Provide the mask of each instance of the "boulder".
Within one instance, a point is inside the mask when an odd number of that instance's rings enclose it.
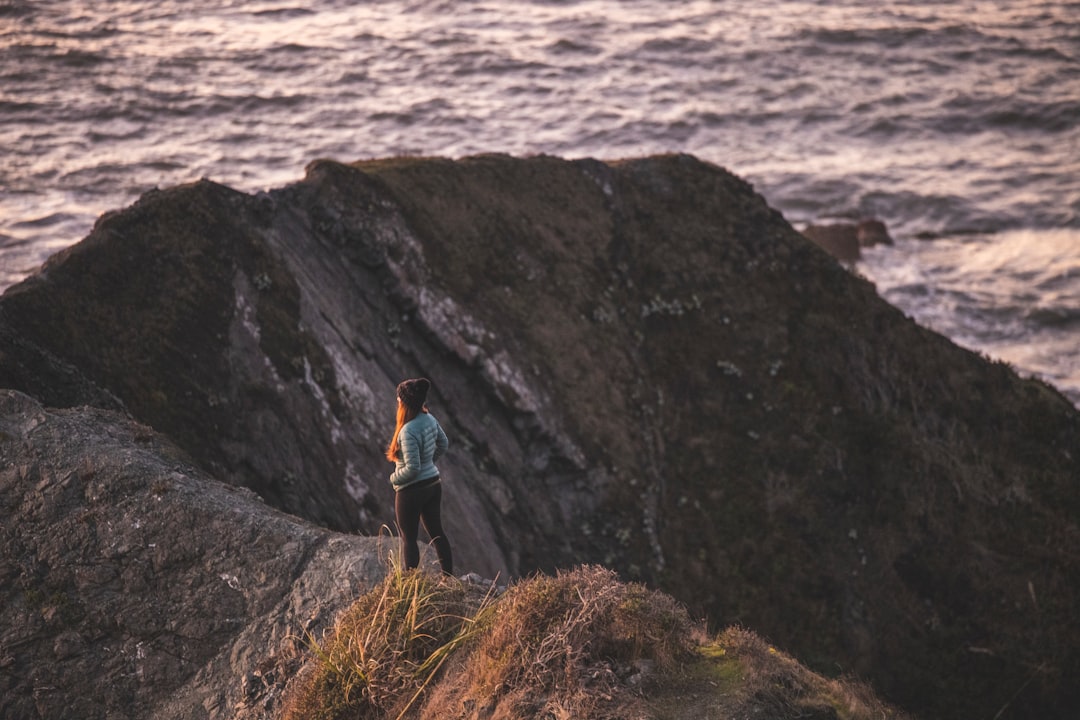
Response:
[[[452,440],[444,462],[444,515],[461,571],[506,578],[593,562],[661,588],[713,622],[750,626],[818,670],[856,672],[892,701],[927,717],[1067,718],[1080,701],[1073,679],[1080,671],[1080,542],[1074,524],[1080,513],[1080,413],[1059,393],[920,327],[798,233],[746,183],[715,165],[678,155],[615,162],[481,156],[457,160],[401,158],[360,163],[314,162],[302,183],[252,196],[206,181],[146,195],[132,207],[102,218],[91,234],[0,300],[0,384],[31,393],[49,407],[93,405],[124,413],[175,441],[205,475],[256,491],[269,505],[328,527],[374,535],[394,518],[383,450],[393,421],[393,387],[401,378],[423,374],[435,382],[429,404]]]
[[[857,228],[854,224],[844,223],[842,224],[818,225],[810,224],[802,231],[804,236],[823,249],[838,260],[846,262],[853,262],[861,258],[861,254]]]
[[[855,223],[841,223],[821,225],[811,224],[802,231],[803,235],[840,261],[853,262],[861,258],[861,248],[870,247],[881,244],[892,244],[892,240],[883,221],[873,219],[865,219]]]
[[[881,221],[876,219],[863,219],[856,226],[856,233],[858,242],[860,247],[870,247],[881,244],[888,245],[893,244],[893,240],[889,234],[885,224]]]
[[[0,390],[0,503],[4,517],[0,541],[0,716],[7,718],[257,718],[274,709],[280,682],[298,667],[309,637],[319,637],[343,607],[382,579],[387,549],[379,539],[338,534],[268,507],[252,491],[210,479],[181,450],[148,427],[110,411],[91,408],[51,410],[19,392]]]

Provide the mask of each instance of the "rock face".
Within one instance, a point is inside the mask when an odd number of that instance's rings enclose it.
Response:
[[[394,384],[406,376],[425,375],[435,382],[430,404],[451,437],[444,512],[461,570],[515,575],[591,562],[655,584],[720,624],[739,621],[818,669],[855,671],[893,702],[930,717],[1068,717],[1080,700],[1072,680],[1080,669],[1080,537],[1080,415],[1061,395],[917,326],[793,229],[746,184],[721,169],[682,155],[613,163],[480,156],[463,160],[404,159],[352,165],[317,161],[300,184],[252,197],[206,181],[146,196],[131,208],[103,218],[89,237],[0,298],[0,384],[32,394],[49,406],[93,405],[126,412],[174,440],[210,476],[256,490],[269,504],[329,527],[374,534],[393,517],[383,450],[392,422]]]
[[[386,551],[379,539],[340,535],[269,508],[248,489],[225,485],[207,477],[184,453],[143,425],[99,409],[48,410],[24,394],[0,390],[0,502],[5,517],[0,542],[0,716],[6,718],[257,718],[275,699],[259,692],[276,672],[287,672],[309,632],[318,635],[339,610],[383,578]]]

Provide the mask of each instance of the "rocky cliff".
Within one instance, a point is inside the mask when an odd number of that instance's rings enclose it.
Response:
[[[256,718],[277,699],[267,691],[299,666],[308,637],[317,637],[340,610],[384,577],[385,540],[337,534],[267,507],[252,491],[211,480],[179,449],[139,423],[99,409],[49,410],[21,393],[0,390],[0,506],[5,516],[0,542],[0,718]]]
[[[686,719],[757,716],[861,720],[907,717],[855,682],[821,678],[746,630],[733,628],[711,637],[670,596],[617,582],[612,571],[595,567],[523,580],[506,591],[483,582],[440,579],[432,552],[422,572],[404,575],[388,561],[393,539],[346,536],[271,509],[250,491],[207,478],[184,452],[149,428],[113,412],[96,409],[50,410],[16,391],[0,390],[0,504],[7,520],[0,538],[0,718],[112,718],[280,720],[338,717],[524,719],[560,712],[572,717]]]
[[[208,475],[254,490],[271,505],[331,528],[374,534],[393,518],[383,449],[392,422],[393,386],[403,377],[424,374],[436,383],[430,405],[451,436],[445,511],[462,569],[516,575],[591,561],[661,587],[720,625],[736,621],[752,627],[819,669],[857,672],[896,703],[932,717],[1066,717],[1080,702],[1072,679],[1079,670],[1080,415],[1061,395],[915,325],[793,229],[742,180],[685,155],[613,163],[483,156],[461,160],[399,159],[351,165],[320,160],[297,185],[252,197],[206,181],[147,195],[131,208],[102,218],[90,236],[0,298],[0,382],[59,408],[87,404],[119,410],[167,435]]]

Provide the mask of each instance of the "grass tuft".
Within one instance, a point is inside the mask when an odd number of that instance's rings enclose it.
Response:
[[[517,582],[498,598],[476,586],[418,571],[391,570],[384,582],[345,611],[321,642],[310,641],[310,660],[287,693],[284,720],[401,720],[406,717],[475,720],[573,719],[674,720],[760,716],[830,720],[863,720],[904,717],[857,683],[818,676],[745,629],[729,628],[713,638],[670,597],[637,584],[620,582],[611,570],[588,565],[552,576],[540,575]]]
[[[586,566],[551,577],[541,575],[515,584],[493,604],[483,634],[455,677],[449,679],[432,698],[428,715],[435,716],[431,706],[440,706],[440,714],[451,718],[454,708],[483,707],[483,714],[495,717],[607,717],[608,709],[614,709],[625,688],[645,685],[659,673],[671,671],[690,656],[693,635],[699,631],[682,608],[669,596],[648,590],[642,585],[620,583],[614,572],[597,566]]]
[[[284,720],[327,720],[400,717],[406,713],[451,653],[474,636],[491,596],[478,596],[475,590],[458,581],[431,575],[421,571],[393,568],[382,583],[347,609],[321,642],[309,637],[309,646],[313,657],[286,705]]]

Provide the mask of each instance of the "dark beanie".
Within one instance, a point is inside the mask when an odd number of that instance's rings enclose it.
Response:
[[[414,379],[408,379],[400,383],[397,387],[397,396],[408,408],[419,410],[424,406],[431,383],[427,378],[416,378]]]

